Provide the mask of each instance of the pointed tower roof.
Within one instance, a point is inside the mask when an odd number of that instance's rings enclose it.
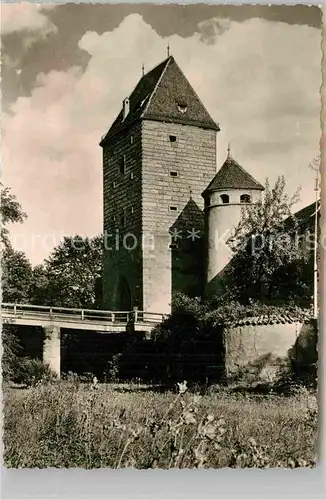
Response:
[[[203,193],[203,195],[208,192],[229,189],[242,189],[259,190],[263,191],[265,188],[258,182],[235,161],[230,152],[230,145],[228,148],[228,154],[226,160],[220,169]]]
[[[102,146],[106,139],[124,128],[131,123],[138,119],[143,119],[170,122],[201,127],[219,131],[219,127],[213,120],[190,84],[172,56],[168,58],[142,77],[129,97],[130,105],[130,110],[124,121],[122,109],[106,135],[99,144]]]

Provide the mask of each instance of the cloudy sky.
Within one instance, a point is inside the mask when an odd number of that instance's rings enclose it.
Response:
[[[64,4],[56,6],[21,4],[1,4],[2,60],[2,154],[4,168],[3,183],[12,189],[28,215],[26,223],[12,228],[12,237],[16,248],[24,249],[34,264],[41,262],[64,235],[82,234],[92,236],[102,231],[102,170],[100,140],[119,111],[122,100],[131,92],[141,75],[142,63],[147,71],[165,58],[168,43],[177,62],[201,98],[213,118],[219,123],[217,169],[222,165],[226,155],[227,142],[231,141],[233,156],[262,183],[267,176],[272,183],[281,174],[285,174],[290,194],[302,185],[300,208],[314,200],[313,181],[314,175],[307,166],[319,151],[320,129],[321,41],[321,12],[317,7],[217,6],[200,5],[186,6]]]

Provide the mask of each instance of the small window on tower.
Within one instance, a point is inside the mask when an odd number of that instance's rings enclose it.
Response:
[[[169,209],[171,211],[177,211],[177,209],[178,211],[177,206],[170,206]]]
[[[170,135],[169,138],[170,142],[173,143],[177,141],[177,137],[174,135]]]
[[[184,113],[186,113],[187,109],[187,104],[184,102],[179,102],[178,104],[178,108],[179,112]]]
[[[130,136],[130,144],[132,145],[134,143],[134,139],[133,136]]]
[[[225,194],[221,195],[221,200],[223,204],[225,204],[229,203],[229,196]]]
[[[120,226],[123,227],[125,226],[126,222],[126,217],[125,210],[123,210],[120,217]]]
[[[178,177],[178,172],[176,171],[170,171],[170,176],[173,177]]]
[[[134,178],[134,173],[132,172],[130,172],[130,180],[133,180]]]
[[[112,183],[112,188],[115,189],[116,187],[116,183],[114,180]]]
[[[243,203],[250,203],[251,200],[250,195],[246,194],[244,194],[240,196],[240,202]]]
[[[124,175],[126,170],[126,158],[124,154],[123,157],[120,159],[119,164],[119,171],[121,175]]]

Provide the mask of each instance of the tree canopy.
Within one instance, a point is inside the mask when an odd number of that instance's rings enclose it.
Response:
[[[16,197],[9,188],[2,187],[0,208],[1,216],[2,264],[2,286],[4,302],[19,302],[53,306],[94,308],[100,306],[100,292],[98,284],[101,277],[103,237],[100,235],[90,238],[79,236],[67,237],[55,248],[47,259],[41,264],[33,267],[25,253],[14,249],[11,245],[7,226],[11,223],[22,223],[27,217]]]
[[[27,216],[23,211],[21,206],[16,197],[9,188],[1,187],[1,197],[0,214],[1,218],[2,270],[2,298],[4,302],[18,302],[28,300],[29,294],[29,289],[32,273],[32,267],[27,257],[24,252],[15,250],[10,243],[8,227],[6,226],[10,223],[22,223]]]
[[[101,277],[102,269],[103,236],[99,235],[92,238],[83,237],[79,235],[71,237],[65,237],[63,241],[53,250],[48,259],[45,260],[43,265],[34,267],[31,291],[32,300],[36,304],[81,308],[96,308],[100,305],[96,290],[98,282]]]
[[[23,223],[27,216],[22,210],[22,208],[15,195],[11,192],[10,188],[1,186],[1,203],[0,207],[1,223],[1,237],[3,245],[10,245],[8,238],[9,234],[7,227],[8,223]]]
[[[33,273],[32,266],[24,252],[14,250],[9,244],[3,249],[2,256],[2,297],[4,302],[28,303],[30,299],[30,288],[32,281],[32,275]]]
[[[284,177],[279,177],[272,189],[267,179],[265,185],[265,190],[261,198],[256,204],[243,206],[241,219],[228,243],[234,252],[234,256],[229,265],[225,275],[225,281],[233,291],[237,299],[247,303],[249,299],[274,301],[278,300],[310,300],[312,291],[311,286],[312,281],[311,276],[307,276],[306,265],[311,254],[307,249],[307,245],[302,244],[305,234],[298,238],[298,225],[295,217],[292,212],[292,208],[299,200],[299,189],[291,198],[286,192],[286,185]]]

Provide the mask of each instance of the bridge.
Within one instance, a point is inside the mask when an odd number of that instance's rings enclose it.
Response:
[[[148,336],[155,326],[162,322],[166,316],[160,313],[140,311],[136,308],[131,311],[113,311],[80,309],[23,304],[3,303],[1,306],[1,315],[2,323],[7,324],[42,327],[44,331],[43,356],[43,361],[49,364],[52,369],[60,376],[61,352],[61,328],[67,329],[95,331],[105,334],[120,332],[145,332]]]
[[[139,311],[136,307],[133,311],[113,311],[80,309],[22,304],[3,303],[1,307],[1,315],[4,323],[9,323],[19,325],[48,327],[49,326],[56,326],[62,328],[66,328],[99,331],[105,333],[122,332],[131,329],[135,331],[150,331],[165,318],[165,315],[159,313]]]

